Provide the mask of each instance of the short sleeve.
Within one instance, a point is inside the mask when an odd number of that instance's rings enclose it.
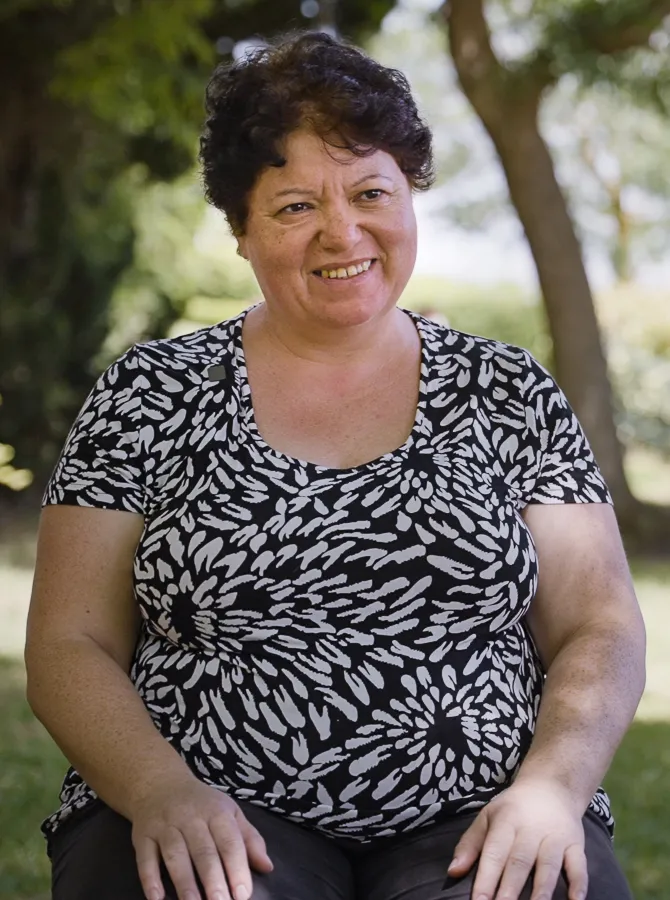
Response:
[[[525,499],[527,503],[554,504],[601,503],[612,504],[612,499],[582,427],[563,392],[550,374],[530,354],[526,354],[528,363],[522,388],[530,442],[530,456],[533,460],[535,477],[529,480]]]
[[[144,465],[140,442],[143,373],[139,365],[137,349],[132,348],[102,374],[88,396],[71,429],[43,496],[43,505],[73,505],[145,513]]]

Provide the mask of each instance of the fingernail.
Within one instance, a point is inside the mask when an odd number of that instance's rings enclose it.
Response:
[[[250,894],[245,885],[240,885],[235,889],[234,894],[235,900],[249,900]]]
[[[459,857],[455,857],[451,862],[448,868],[448,871],[452,871],[451,870],[459,867],[461,863],[461,861]]]

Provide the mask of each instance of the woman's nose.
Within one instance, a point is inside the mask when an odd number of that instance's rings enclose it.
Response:
[[[360,240],[360,227],[356,210],[348,208],[344,209],[330,210],[325,213],[322,219],[319,240],[324,249],[341,252],[352,247]]]

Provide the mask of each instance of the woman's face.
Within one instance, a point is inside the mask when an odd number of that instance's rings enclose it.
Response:
[[[346,150],[333,148],[309,130],[298,130],[287,137],[283,149],[286,166],[266,168],[259,177],[249,197],[249,211],[245,232],[238,240],[241,254],[250,261],[270,311],[300,326],[336,327],[363,324],[393,309],[411,274],[416,258],[416,223],[409,183],[392,156],[380,149],[368,157],[359,157]]]

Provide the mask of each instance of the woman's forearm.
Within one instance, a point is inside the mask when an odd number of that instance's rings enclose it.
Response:
[[[36,716],[44,725],[67,758],[84,779],[107,804],[127,818],[132,818],[133,803],[155,784],[171,779],[189,778],[190,771],[184,761],[156,729],[144,704],[127,675],[111,657],[91,639],[83,637],[58,641],[27,656],[28,684],[28,700]]]
[[[644,640],[616,625],[586,627],[579,632],[559,651],[548,670],[531,748],[520,768],[517,779],[547,778],[563,785],[569,792],[583,813],[600,784],[633,717],[644,688]]]

